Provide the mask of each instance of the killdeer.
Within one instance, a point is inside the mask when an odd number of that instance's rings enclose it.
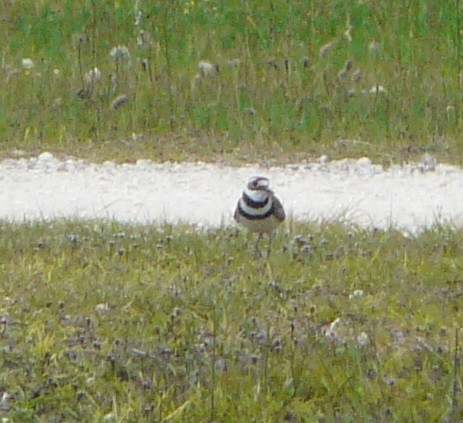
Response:
[[[234,219],[240,224],[252,232],[258,233],[256,245],[256,253],[260,256],[260,251],[257,246],[265,233],[269,236],[268,255],[270,254],[271,240],[271,235],[278,225],[284,221],[286,216],[281,202],[274,194],[269,185],[269,179],[262,176],[255,176],[250,178],[239,200],[234,213]]]

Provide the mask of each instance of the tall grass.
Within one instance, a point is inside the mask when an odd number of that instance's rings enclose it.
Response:
[[[243,1],[139,1],[33,2],[20,0],[6,4],[2,12],[4,39],[2,58],[0,129],[3,150],[19,149],[34,150],[45,148],[120,158],[144,155],[160,159],[211,158],[238,154],[253,159],[264,156],[288,159],[294,155],[319,154],[327,151],[334,155],[361,154],[379,155],[388,152],[391,158],[428,151],[448,158],[461,151],[458,139],[461,129],[460,58],[460,3],[445,1],[394,1],[360,2],[356,1],[270,2],[266,4]],[[130,56],[125,59],[111,58],[110,51],[117,46],[125,46]],[[116,109],[109,106],[118,95],[126,95],[129,101]],[[96,67],[101,71],[101,79],[94,80],[84,75]],[[36,66],[25,70],[21,64],[23,58],[31,58]],[[198,67],[202,60],[212,66],[210,72]]]

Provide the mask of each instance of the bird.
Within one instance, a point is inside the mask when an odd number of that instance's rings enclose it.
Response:
[[[250,231],[259,234],[255,246],[256,255],[260,256],[259,243],[266,233],[269,237],[269,242],[267,252],[267,258],[270,254],[271,242],[271,236],[275,229],[285,220],[286,216],[283,205],[270,188],[270,182],[268,178],[263,176],[252,176],[247,183],[237,204],[234,214],[234,220]]]

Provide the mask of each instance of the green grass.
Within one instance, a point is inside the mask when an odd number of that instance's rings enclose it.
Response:
[[[409,421],[460,421],[462,416],[461,371],[461,341],[457,339],[462,317],[463,230],[437,227],[412,238],[397,231],[372,231],[334,225],[287,225],[274,240],[271,258],[254,260],[250,238],[234,229],[198,231],[187,226],[133,227],[97,222],[55,222],[18,225],[0,224],[0,389],[4,398],[0,404],[0,416],[12,422],[105,421],[132,422],[214,422]]]
[[[17,150],[35,153],[44,149],[98,160],[134,160],[141,157],[162,160],[204,159],[238,162],[266,159],[281,163],[328,153],[333,157],[367,155],[385,163],[407,160],[428,151],[444,160],[461,163],[462,107],[460,17],[460,0],[375,1],[337,0],[255,2],[234,0],[162,1],[131,0],[111,1],[39,1],[17,0],[5,4],[1,12],[3,45],[0,81],[0,155],[18,154]],[[204,59],[220,69],[212,75],[202,75],[197,66]],[[131,57],[110,58],[110,51],[117,46],[126,46]],[[110,108],[111,101],[124,93],[130,101],[115,110]],[[96,66],[101,72],[101,79],[92,83],[85,75]],[[377,85],[383,86],[387,93],[363,94]],[[36,64],[32,69],[25,69],[21,63],[27,57]],[[321,58],[320,51],[329,43],[333,43],[330,53]],[[345,77],[339,76],[347,61],[353,62]],[[358,68],[363,77],[356,83],[352,77]]]

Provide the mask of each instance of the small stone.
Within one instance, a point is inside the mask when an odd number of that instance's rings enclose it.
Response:
[[[49,162],[53,160],[54,158],[54,157],[51,153],[47,152],[43,152],[38,156],[38,160],[42,162]]]
[[[111,413],[106,414],[103,418],[103,421],[106,422],[111,422],[116,420],[116,418],[115,414],[111,412]]]
[[[364,293],[364,291],[359,289],[360,290],[354,290],[349,296],[350,299],[359,298],[363,297]]]
[[[108,312],[110,309],[109,305],[106,303],[100,303],[95,306],[95,311],[101,313]]]
[[[324,155],[320,156],[317,160],[317,162],[323,165],[328,164],[330,160],[328,155]]]

